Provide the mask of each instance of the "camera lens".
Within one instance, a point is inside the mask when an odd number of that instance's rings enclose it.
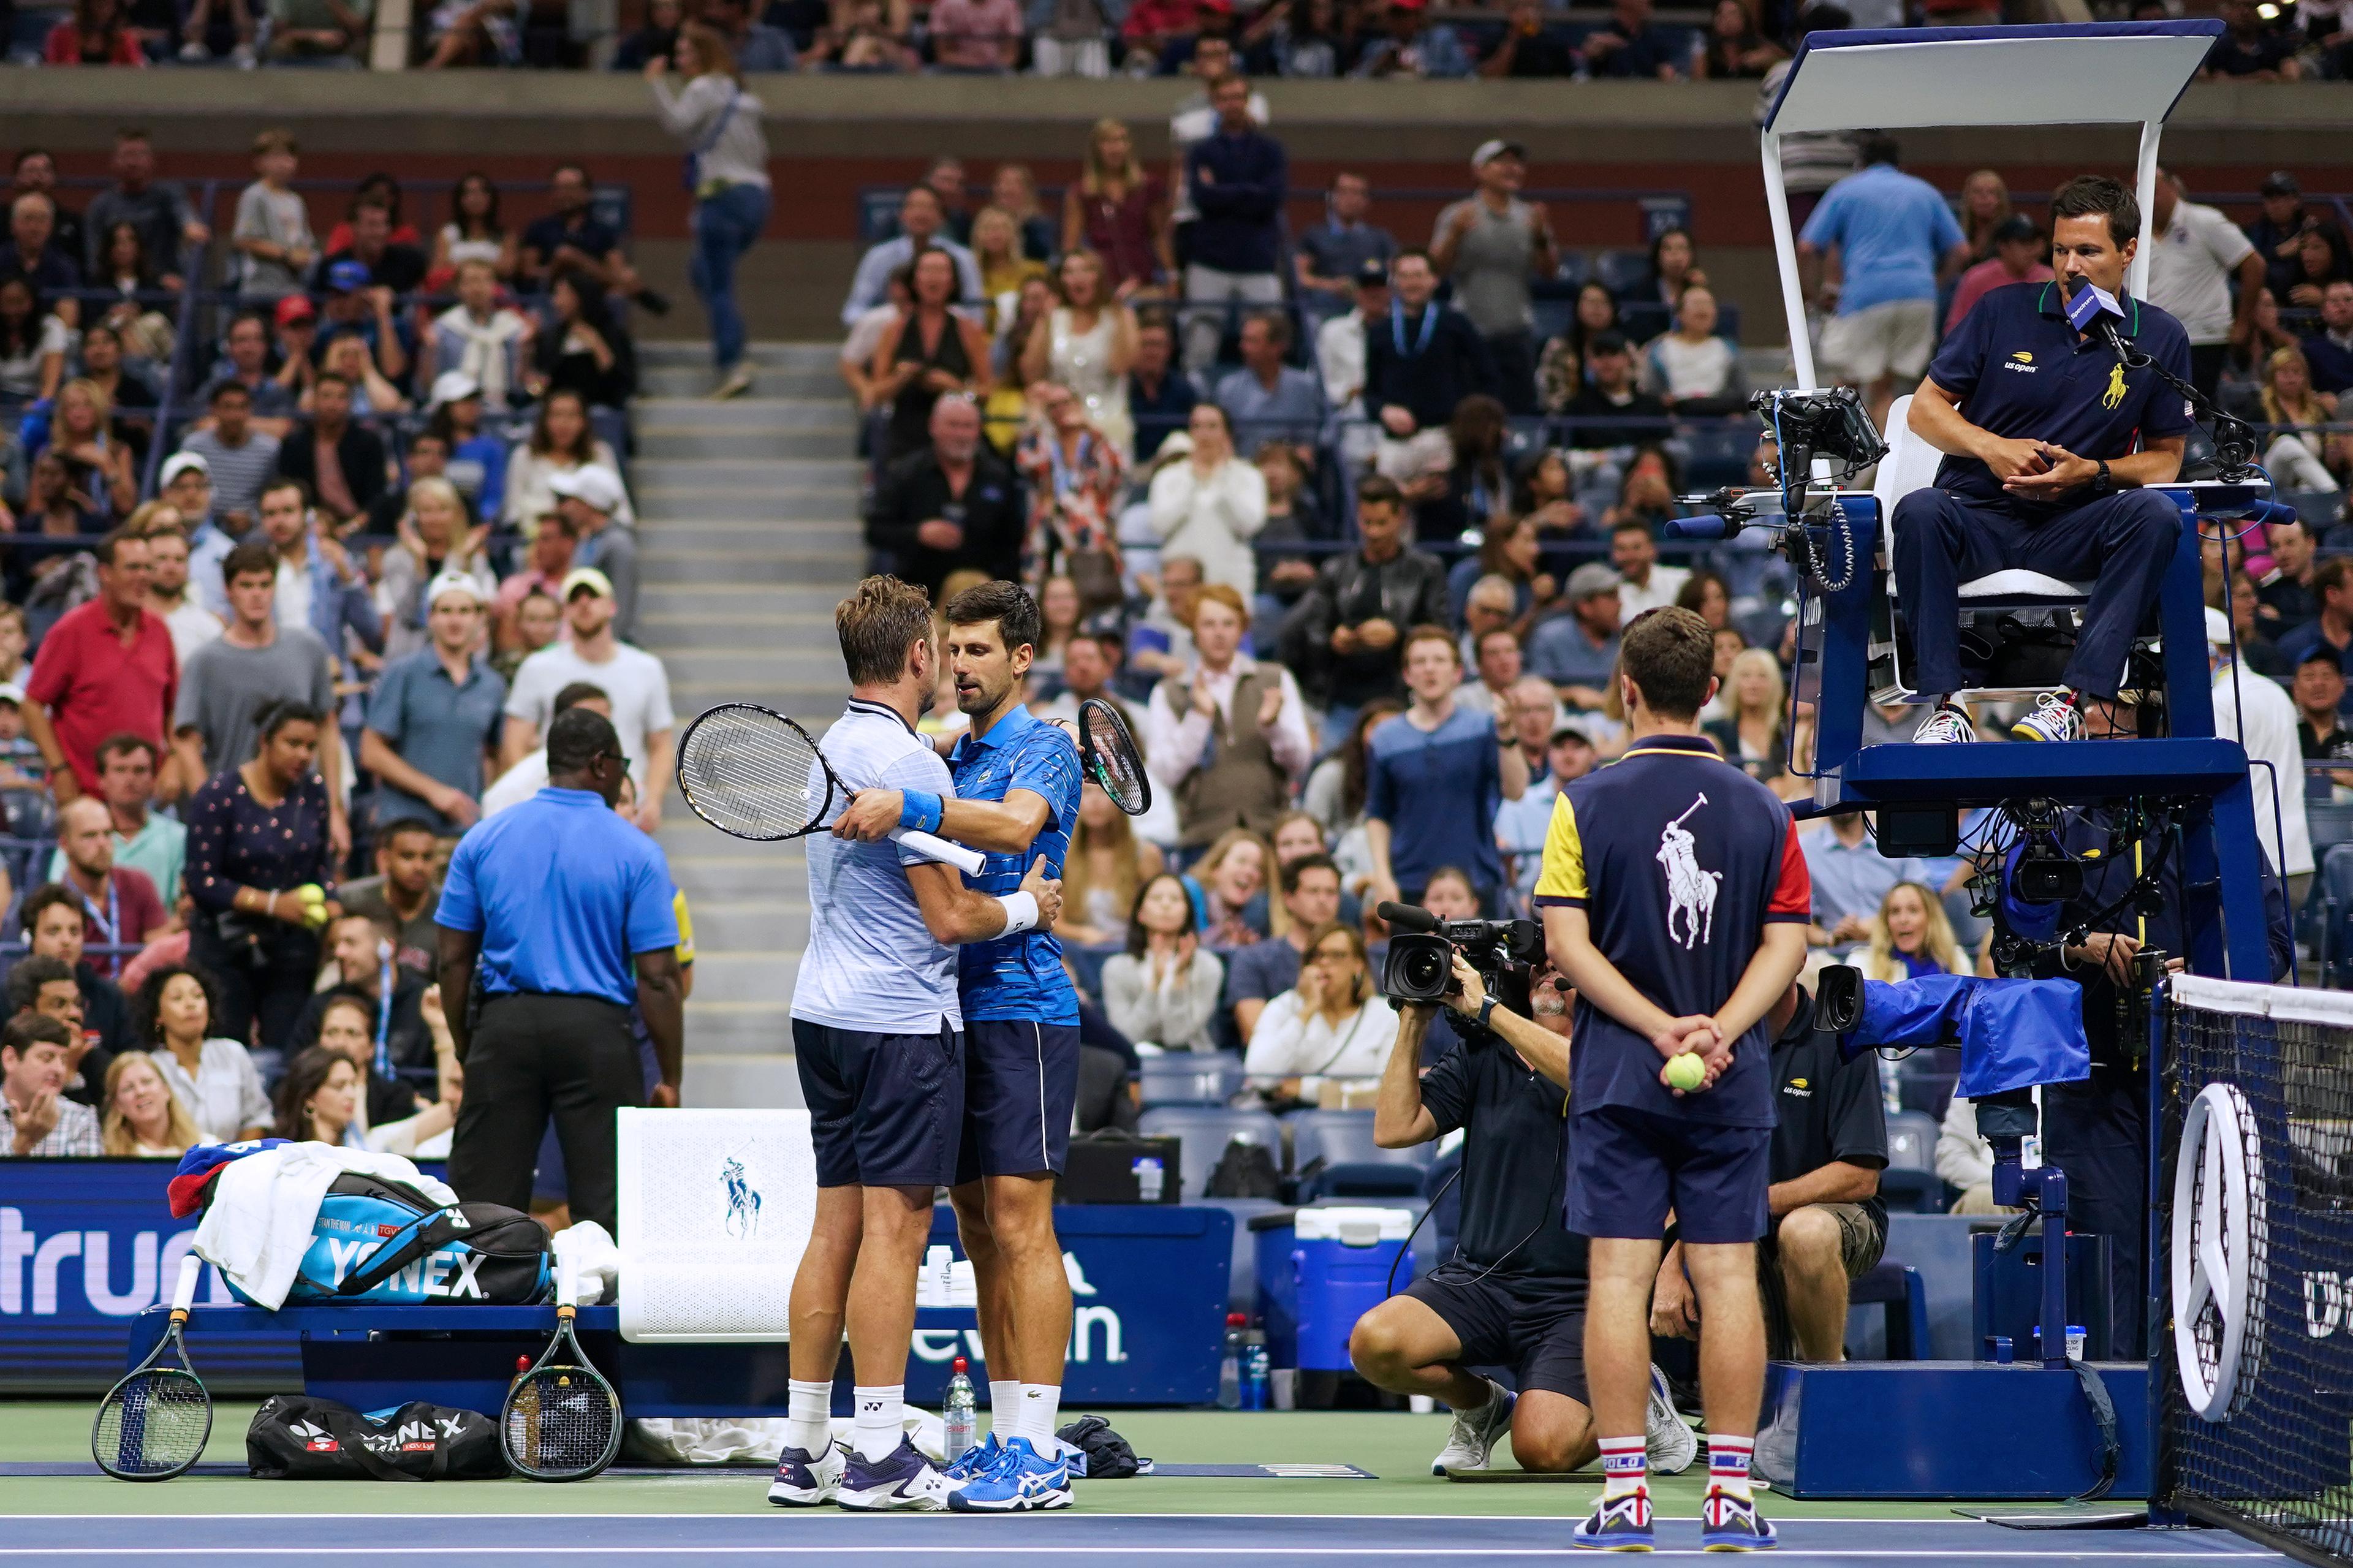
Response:
[[[1441,987],[1451,970],[1444,954],[1436,951],[1419,948],[1407,956],[1402,973],[1405,982],[1417,992],[1434,993]]]

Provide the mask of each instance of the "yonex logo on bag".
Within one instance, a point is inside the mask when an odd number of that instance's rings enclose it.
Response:
[[[315,1453],[333,1453],[341,1451],[339,1443],[323,1429],[307,1422],[297,1421],[290,1424],[290,1432],[303,1442],[306,1451]]]

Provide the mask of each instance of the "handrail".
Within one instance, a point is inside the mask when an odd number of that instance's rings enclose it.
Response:
[[[155,435],[151,441],[138,490],[142,500],[152,499],[155,493],[174,405],[191,375],[198,297],[202,291],[196,283],[206,261],[205,247],[186,244],[182,252],[186,287],[183,289],[173,353],[159,396],[154,420]],[[209,213],[222,182],[208,178],[204,184],[198,210]]]

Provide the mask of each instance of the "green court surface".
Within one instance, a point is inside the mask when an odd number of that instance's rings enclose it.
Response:
[[[1141,1455],[1171,1463],[1346,1463],[1373,1473],[1378,1480],[1316,1479],[1246,1479],[1155,1477],[1081,1485],[1076,1508],[1131,1514],[1459,1516],[1462,1518],[1577,1518],[1588,1510],[1599,1487],[1599,1474],[1542,1483],[1465,1484],[1431,1476],[1429,1462],[1447,1438],[1447,1417],[1375,1412],[1231,1413],[1212,1411],[1103,1411]],[[0,1515],[367,1511],[391,1503],[418,1507],[423,1494],[375,1482],[270,1483],[216,1474],[194,1474],[164,1484],[135,1485],[106,1479],[93,1469],[88,1476],[0,1477]],[[554,1486],[519,1481],[438,1483],[429,1495],[433,1513],[704,1514],[765,1511],[765,1470],[738,1468],[695,1475],[608,1474],[588,1483]],[[94,1401],[0,1403],[0,1462],[89,1460],[89,1426]],[[1775,1520],[1952,1520],[1949,1505],[1932,1502],[1804,1502],[1776,1497],[1768,1504]],[[1662,1519],[1696,1519],[1704,1483],[1704,1468],[1652,1481]],[[206,1463],[240,1463],[251,1403],[221,1404]]]

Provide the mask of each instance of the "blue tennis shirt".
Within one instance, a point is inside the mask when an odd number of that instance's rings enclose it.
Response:
[[[594,996],[628,1007],[636,1002],[635,954],[674,948],[679,941],[667,865],[655,842],[591,792],[550,787],[468,831],[453,856],[435,918],[438,925],[482,936],[480,973],[486,994],[531,993]]]
[[[1820,248],[1840,247],[1843,279],[1835,313],[1843,316],[1897,300],[1935,301],[1938,260],[1966,238],[1944,197],[1932,184],[1883,163],[1841,180],[1826,193],[1804,226],[1800,238]]]
[[[1503,797],[1497,731],[1492,716],[1458,705],[1436,729],[1424,731],[1402,713],[1376,726],[1367,738],[1366,815],[1389,823],[1391,874],[1401,890],[1419,889],[1440,867],[1452,866],[1467,872],[1482,893],[1494,889],[1504,879],[1493,826]]]
[[[2021,282],[1989,290],[1942,344],[1926,376],[1956,397],[1967,420],[2000,437],[2043,439],[2085,458],[2112,460],[2133,451],[2135,443],[2186,435],[2193,426],[2187,403],[2147,366],[2127,370],[2105,344],[2081,338],[2065,318],[2065,295],[2056,282]],[[2158,307],[2126,296],[2120,334],[2180,380],[2190,377],[2189,343],[2179,321]],[[2031,519],[2067,509],[2009,497],[1983,461],[1947,454],[1939,465],[1936,486],[1977,500],[2003,502]]]
[[[965,878],[968,887],[1000,897],[1015,892],[1037,857],[1046,857],[1046,875],[1060,879],[1077,817],[1081,785],[1081,762],[1076,744],[1065,731],[1017,705],[981,737],[967,733],[958,741],[948,761],[959,799],[1001,802],[1013,788],[1032,791],[1048,803],[1048,819],[1030,847],[1018,854],[987,854],[981,874]],[[1015,1020],[1076,1025],[1079,1016],[1076,993],[1062,964],[1060,943],[1050,931],[1035,931],[963,945],[957,949],[963,1011],[965,1020]]]

